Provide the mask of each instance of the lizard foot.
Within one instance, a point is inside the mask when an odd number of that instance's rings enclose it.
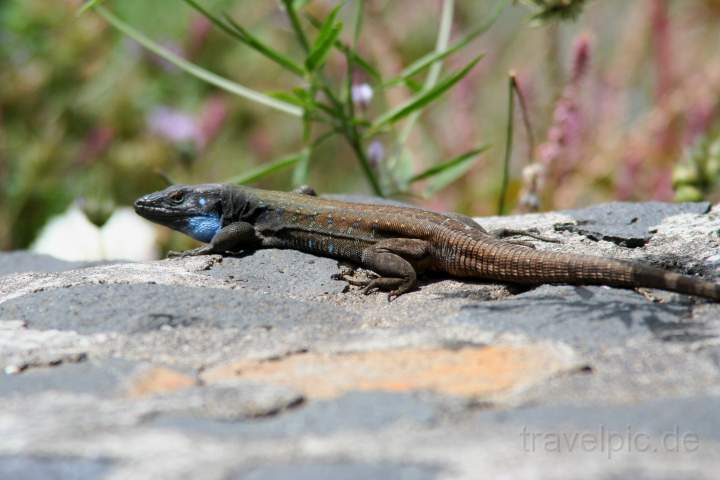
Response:
[[[550,243],[562,243],[562,241],[558,239],[553,238],[544,236],[538,233],[537,229],[533,228],[525,230],[513,229],[502,228],[497,230],[493,231],[489,233],[497,238],[504,238],[514,236],[524,236],[536,239],[542,241]]]
[[[374,279],[367,283],[361,291],[363,294],[367,295],[377,290],[388,290],[392,288],[387,297],[389,303],[401,295],[409,291],[413,286],[401,278],[385,277],[380,277]]]
[[[522,246],[532,249],[536,249],[535,245],[529,242],[520,240],[505,240],[505,242]]]
[[[355,266],[347,264],[340,264],[341,271],[331,276],[332,280],[342,280],[353,286],[365,287],[376,277],[369,277],[368,274],[375,274],[372,272],[364,272],[359,278],[357,269]]]
[[[166,254],[168,258],[184,258],[192,256],[204,255],[211,254],[216,252],[206,246],[204,246],[193,249],[180,252],[178,251],[170,251]]]

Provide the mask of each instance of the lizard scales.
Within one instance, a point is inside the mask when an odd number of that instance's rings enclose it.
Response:
[[[378,288],[390,290],[393,297],[412,289],[416,282],[416,273],[429,270],[459,277],[470,277],[524,284],[560,283],[577,284],[598,284],[628,288],[641,287],[657,288],[720,300],[720,284],[656,268],[640,263],[608,258],[534,250],[521,242],[513,242],[497,238],[472,221],[410,207],[356,203],[325,199],[304,193],[280,192],[228,185],[208,184],[204,185],[179,185],[144,196],[134,205],[139,214],[153,221],[170,227],[209,244],[182,255],[235,252],[260,248],[290,248],[318,255],[345,259],[375,271],[381,277],[366,284],[365,292]]]

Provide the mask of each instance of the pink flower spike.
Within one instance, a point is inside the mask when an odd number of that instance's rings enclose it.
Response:
[[[590,59],[590,49],[591,43],[589,34],[583,34],[577,40],[574,47],[572,77],[572,83],[576,84],[584,77],[587,72]]]

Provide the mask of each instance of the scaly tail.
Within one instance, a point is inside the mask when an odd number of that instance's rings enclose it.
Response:
[[[590,256],[539,251],[503,242],[497,242],[474,250],[475,266],[473,276],[515,283],[536,284],[545,283],[596,284],[632,288],[639,287],[654,288],[703,297],[720,301],[720,284],[701,279],[656,268],[635,262]]]

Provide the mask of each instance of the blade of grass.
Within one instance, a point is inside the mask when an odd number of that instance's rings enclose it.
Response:
[[[447,172],[452,169],[465,166],[469,167],[479,154],[484,152],[489,149],[489,145],[483,145],[462,154],[452,159],[433,166],[414,176],[409,179],[409,183],[413,183],[418,181],[427,179]],[[457,176],[443,185],[444,186],[453,181]]]
[[[249,171],[244,174],[238,175],[226,180],[226,183],[241,184],[245,184],[253,182],[275,172],[291,166],[301,161],[305,153],[305,149],[299,153],[282,158],[269,164],[260,166]]]
[[[482,58],[482,56],[478,56],[461,69],[457,71],[430,89],[424,90],[401,105],[383,114],[374,121],[370,130],[372,134],[376,133],[379,129],[389,124],[394,123],[408,115],[415,113],[420,109],[438,98],[466,76]]]
[[[302,116],[303,110],[296,106],[276,99],[246,87],[209,71],[182,58],[154,41],[118,18],[102,6],[96,6],[95,10],[107,21],[116,28],[145,47],[149,50],[190,74],[222,89],[239,96],[271,108],[296,116]]]

